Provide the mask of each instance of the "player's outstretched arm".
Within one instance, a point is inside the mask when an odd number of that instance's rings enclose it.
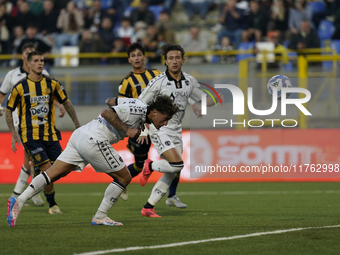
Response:
[[[105,102],[109,107],[114,106],[118,105],[117,104],[117,97],[109,97],[111,98],[107,98],[105,101]]]
[[[60,113],[59,117],[63,117],[65,115],[66,111],[65,107],[56,100],[54,100],[54,105],[59,108],[60,112]]]
[[[114,127],[122,131],[127,134],[128,137],[133,138],[137,138],[140,134],[140,130],[138,129],[132,129],[128,127],[125,123],[124,124],[115,112],[114,112],[112,108],[108,109],[106,109],[102,111],[101,116],[110,124]]]
[[[76,128],[79,128],[80,126],[75,110],[70,100],[68,100],[64,105],[65,108],[68,114],[74,123]]]
[[[17,151],[16,144],[19,146],[20,144],[20,140],[18,135],[15,129],[13,121],[12,112],[12,111],[7,110],[6,113],[6,121],[10,131],[12,135],[12,142],[11,147],[14,153],[15,152]]]

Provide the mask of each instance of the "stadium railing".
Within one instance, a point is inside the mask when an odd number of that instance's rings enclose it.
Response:
[[[335,80],[330,81],[329,78],[336,78],[337,63],[340,62],[340,58],[335,49],[326,44],[324,48],[297,50],[298,51],[287,50],[287,53],[293,52],[297,53],[297,56],[290,56],[285,54],[281,51],[262,51],[263,55],[263,59],[260,65],[260,69],[253,73],[250,71],[252,63],[256,61],[255,57],[244,58],[238,61],[238,73],[229,74],[228,78],[237,78],[239,82],[239,86],[245,95],[248,85],[247,79],[252,78],[262,78],[264,82],[269,78],[277,74],[278,70],[274,73],[268,70],[267,53],[275,53],[275,61],[296,61],[296,70],[291,70],[287,73],[289,78],[298,78],[298,86],[304,88],[308,89],[308,78],[324,77],[329,79],[322,82],[312,99],[308,104],[311,107],[315,106],[318,99],[322,96],[323,90],[327,86],[327,82],[330,83],[329,92],[330,96],[326,103],[322,105],[322,112],[328,111],[328,115],[327,120],[331,122],[337,122],[339,118],[336,109],[331,107],[337,102],[335,97],[336,93]],[[70,54],[50,54],[49,58],[66,58],[66,68],[70,65],[71,59],[75,57],[80,58],[123,58],[127,57],[125,53],[81,53],[76,55]],[[191,52],[186,52],[187,57],[193,56],[234,55],[246,54],[250,56],[254,54],[254,50],[232,50],[230,51],[213,51]],[[97,77],[88,77],[82,76],[74,77],[66,73],[64,77],[59,78],[64,82],[67,92],[71,94],[72,89],[71,84],[74,81],[80,82],[83,81],[97,81]],[[320,117],[307,121],[306,116],[300,111],[297,119],[299,123],[299,128],[305,129],[314,126],[318,121],[325,118]],[[325,69],[314,69],[309,67],[311,62],[332,62],[331,68]],[[121,77],[101,76],[100,79],[106,81],[116,81],[121,79]],[[0,55],[0,60],[9,60],[13,59],[13,55]],[[249,119],[247,110],[244,116],[239,116],[238,119]],[[242,129],[244,127],[240,126],[236,128]],[[16,56],[19,58],[22,56]],[[304,95],[298,95],[301,97]]]

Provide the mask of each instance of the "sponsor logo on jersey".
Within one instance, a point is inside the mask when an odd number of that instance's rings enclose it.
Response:
[[[126,108],[118,107],[118,110],[122,113],[126,113],[127,111],[127,109]]]
[[[165,144],[165,145],[170,146],[171,144],[171,142],[170,141],[166,141]]]
[[[169,82],[165,85],[169,86],[173,85]]]
[[[26,93],[22,96],[29,96],[33,94],[35,94],[35,92],[29,92],[31,93]]]
[[[35,125],[43,125],[48,122],[46,119],[42,119],[44,120],[32,120],[32,123]]]
[[[170,96],[172,99],[172,97],[177,98],[177,97],[188,98],[189,96],[189,92],[187,91],[174,91],[176,92],[172,92]]]
[[[50,96],[48,95],[44,95],[46,96],[40,96],[32,97],[31,96],[30,101],[31,105],[33,103],[37,103],[48,102],[50,100]],[[32,93],[34,93],[33,91]]]
[[[185,83],[188,87],[189,85],[189,81],[187,80],[186,79]]]
[[[46,103],[41,103],[39,104],[35,107],[30,109],[32,116],[37,116],[41,118],[45,117],[48,113],[49,111],[49,105]]]
[[[142,86],[141,85],[145,84],[143,81],[142,83],[136,84],[135,83],[134,87]]]

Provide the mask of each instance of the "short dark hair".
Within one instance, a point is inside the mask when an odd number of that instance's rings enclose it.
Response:
[[[38,30],[38,25],[34,23],[29,23],[26,29],[27,30],[29,28],[33,28]]]
[[[22,47],[21,49],[23,53],[27,48],[34,48],[32,49],[36,50],[36,48],[32,42],[27,42],[29,43],[25,43]]]
[[[164,9],[159,13],[162,14],[166,14],[170,16],[169,10],[168,12],[166,9]]]
[[[43,53],[39,51],[32,51],[32,52],[28,54],[27,59],[28,63],[29,62],[32,60],[33,56],[43,56]]]
[[[172,117],[175,113],[179,111],[179,109],[178,107],[170,97],[166,95],[158,95],[158,96],[153,99],[153,100],[149,105],[149,111],[156,110],[161,113],[164,114],[169,115],[167,116]]]
[[[184,59],[185,52],[183,48],[179,45],[173,44],[166,44],[164,45],[163,45],[161,49],[161,53],[165,60],[167,59],[167,53],[170,51],[180,51],[183,59]]]
[[[130,44],[127,50],[127,54],[129,58],[130,57],[130,53],[138,49],[143,53],[144,56],[145,54],[145,50],[144,46],[140,43],[138,42],[134,42],[136,43],[132,43],[131,46]]]
[[[121,23],[123,21],[127,21],[131,23],[131,21],[129,17],[122,17],[121,19]]]

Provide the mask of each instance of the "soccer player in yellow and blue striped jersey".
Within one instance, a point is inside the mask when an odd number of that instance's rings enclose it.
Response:
[[[140,95],[142,90],[146,87],[149,81],[153,78],[157,76],[161,73],[159,70],[155,69],[145,69],[144,65],[144,61],[143,63],[143,69],[138,69],[137,71],[134,67],[134,71],[130,72],[121,82],[121,83],[119,87],[119,97],[136,98]],[[139,58],[135,61],[131,60],[129,56],[129,63],[132,65],[137,65],[142,62]],[[135,55],[139,53],[132,52],[131,55]],[[142,72],[137,72],[140,71]]]
[[[16,153],[16,145],[20,144],[19,134],[24,147],[35,167],[39,167],[41,171],[46,171],[55,161],[62,151],[59,141],[61,138],[60,133],[55,126],[55,113],[53,101],[55,99],[63,105],[77,128],[80,126],[77,116],[71,102],[70,102],[62,85],[52,77],[42,74],[44,66],[44,58],[42,53],[38,51],[32,51],[27,58],[27,63],[30,69],[29,75],[21,80],[13,87],[12,92],[7,104],[6,119],[9,129],[12,135],[12,150]],[[53,184],[45,187],[44,191],[49,207],[49,214],[61,213],[61,212],[55,201]],[[18,135],[14,127],[12,112],[18,107],[19,126],[18,124]]]
[[[0,106],[4,102],[6,95],[10,93],[17,82],[26,77],[29,73],[29,68],[27,64],[27,57],[29,53],[36,50],[35,46],[31,43],[23,44],[22,51],[22,56],[21,56],[23,64],[21,66],[11,70],[7,73],[1,85],[0,90]],[[31,174],[31,168],[29,162],[29,157],[25,150],[24,157],[24,162],[22,166],[11,197],[18,197],[26,187],[26,184]],[[41,197],[39,193],[32,197],[32,202],[37,206],[43,206],[45,203]],[[54,105],[60,109],[60,113],[59,117],[63,117],[66,112],[65,107],[54,99]],[[17,110],[16,109],[13,113],[14,124],[17,129],[19,123]],[[49,75],[49,74],[45,69],[42,74]],[[36,172],[32,170],[33,177]],[[0,109],[0,116],[3,115]]]

